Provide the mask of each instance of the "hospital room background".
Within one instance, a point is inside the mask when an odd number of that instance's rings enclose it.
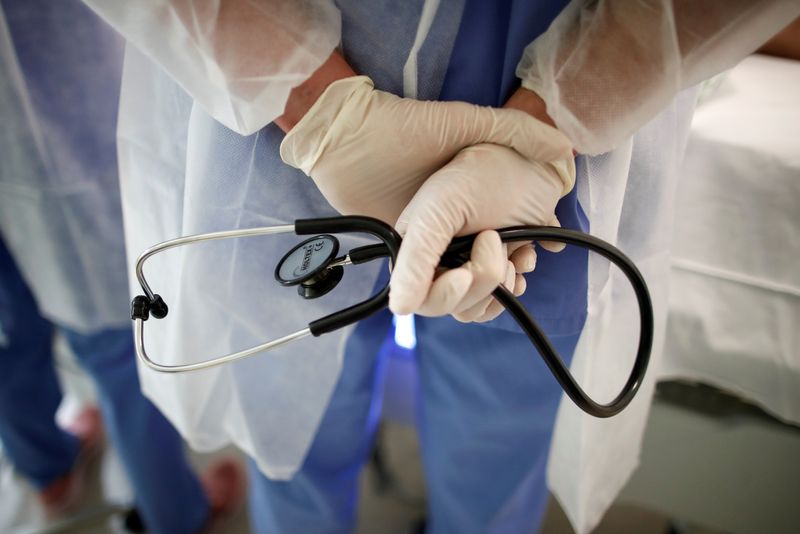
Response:
[[[663,361],[652,372],[659,377],[637,468],[597,528],[596,533],[693,534],[800,533],[800,267],[800,39],[798,23],[733,68],[703,83],[697,93],[696,109],[682,166],[674,220],[668,319]],[[360,479],[359,533],[415,532],[425,513],[425,491],[414,424],[418,386],[415,368],[414,316],[398,317],[381,350],[388,356],[378,440]],[[137,532],[137,515],[130,488],[113,447],[110,443],[89,469],[85,494],[75,512],[54,522],[46,519],[30,487],[14,470],[0,448],[0,533],[66,532]],[[57,371],[66,394],[58,413],[60,422],[67,421],[96,398],[94,387],[74,360],[64,339],[56,338]],[[548,534],[573,532],[556,499],[551,498],[541,533]],[[244,456],[232,447],[213,453],[189,452],[197,472],[221,456],[232,456],[244,464]],[[221,532],[245,533],[250,531],[245,509],[231,515]]]

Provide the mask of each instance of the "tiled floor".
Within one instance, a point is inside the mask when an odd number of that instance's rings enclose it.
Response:
[[[12,534],[53,533],[76,534],[113,534],[122,532],[120,525],[130,494],[113,453],[109,451],[91,470],[89,478],[91,482],[80,512],[68,521],[47,525],[42,520],[30,491],[25,484],[12,474],[7,462],[0,461],[0,532]],[[382,480],[372,464],[365,469],[362,479],[357,534],[411,534],[424,516],[424,488],[414,428],[402,425],[387,425],[384,429],[385,454],[384,463],[393,480]],[[680,529],[671,531],[668,519],[648,510],[631,506],[614,506],[594,534],[665,534],[678,531],[684,534],[712,534],[712,531],[684,525]],[[569,534],[573,532],[556,502],[552,500],[540,534]],[[228,534],[246,534],[250,532],[246,506],[217,527],[216,532]],[[220,455],[236,455],[235,451],[228,450],[212,455],[192,454],[193,462],[199,471]]]
[[[381,441],[384,445],[381,449],[384,469],[380,470],[371,462],[362,475],[357,534],[410,534],[425,516],[425,491],[416,436],[413,427],[406,424],[384,424]],[[59,532],[72,534],[93,533],[101,534],[121,532],[121,519],[131,500],[131,493],[116,457],[108,448],[106,454],[90,469],[88,490],[79,514],[59,524],[46,524],[28,486],[16,476],[0,450],[0,533],[22,533]],[[615,506],[609,512],[595,534],[665,534],[672,531],[687,534],[710,534],[711,531],[686,526],[670,531],[675,526],[659,514],[631,506]],[[545,534],[570,534],[572,530],[556,502],[552,500],[540,533]],[[91,389],[69,363],[62,363],[61,370],[65,375],[71,397],[84,400],[92,396]],[[230,534],[245,534],[250,532],[246,506],[215,531]],[[234,450],[227,450],[213,455],[190,454],[198,472],[220,455],[234,455],[241,458]],[[64,408],[62,415],[75,410],[79,400]],[[391,413],[392,403],[385,403],[384,410]]]

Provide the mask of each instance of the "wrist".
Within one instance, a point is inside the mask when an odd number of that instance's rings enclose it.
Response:
[[[537,119],[555,128],[557,128],[553,120],[547,112],[546,104],[542,98],[535,92],[520,86],[511,96],[505,104],[505,108],[517,109],[525,112]]]
[[[338,51],[334,50],[330,57],[302,84],[292,89],[284,109],[284,113],[274,121],[285,133],[291,130],[305,115],[330,84],[338,80],[356,75],[355,71],[348,64]]]

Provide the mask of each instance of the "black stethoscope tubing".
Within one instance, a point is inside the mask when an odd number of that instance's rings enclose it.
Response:
[[[634,290],[640,314],[640,331],[635,360],[630,373],[619,394],[607,404],[600,403],[591,398],[576,381],[543,331],[516,297],[501,285],[493,292],[493,296],[506,308],[537,349],[548,367],[565,392],[575,404],[585,412],[598,418],[606,418],[617,414],[631,402],[641,385],[648,365],[652,347],[654,322],[652,304],[647,286],[640,272],[633,262],[617,248],[598,238],[578,231],[553,227],[513,227],[497,230],[502,242],[529,241],[553,241],[581,247],[601,255],[618,267],[624,274]],[[395,262],[402,239],[395,231],[383,223],[365,218],[358,218],[357,226],[363,225],[359,230],[351,224],[343,224],[338,231],[347,232],[357,231],[370,233],[383,240],[383,244],[369,245],[351,250],[348,255],[353,264],[357,264],[383,257],[389,257]],[[441,266],[450,268],[457,267],[467,261],[476,235],[455,238],[442,256]],[[295,221],[296,233],[311,234],[331,231],[332,225],[342,225],[343,221],[314,219]],[[313,335],[318,335],[341,327],[332,315],[309,324]],[[389,285],[376,295],[380,300],[379,307],[370,313],[388,306]],[[360,314],[363,310],[357,305],[339,313],[346,314]]]
[[[389,302],[389,283],[371,298],[309,323],[308,328],[249,349],[196,364],[181,366],[158,365],[145,353],[142,324],[151,316],[161,319],[168,314],[168,308],[162,298],[151,290],[144,277],[143,264],[151,256],[161,251],[202,241],[290,232],[301,235],[352,233],[368,233],[380,239],[382,243],[353,248],[344,258],[331,259],[330,269],[345,264],[359,264],[382,258],[389,258],[394,264],[402,242],[400,235],[390,226],[376,219],[359,216],[334,217],[296,220],[294,225],[236,230],[178,238],[152,247],[139,256],[136,266],[137,277],[145,294],[135,297],[132,303],[132,318],[135,323],[137,356],[149,367],[162,372],[175,372],[197,370],[247,357],[309,335],[319,336],[357,322],[387,307]],[[492,294],[509,312],[533,344],[564,391],[579,408],[594,417],[606,418],[617,414],[629,404],[641,386],[648,365],[653,339],[653,310],[647,286],[641,274],[631,260],[615,247],[591,235],[563,228],[525,226],[497,230],[502,242],[535,241],[553,241],[581,247],[601,255],[621,269],[634,290],[640,314],[640,330],[636,356],[630,373],[619,394],[611,401],[605,404],[595,401],[580,387],[543,331],[516,297],[500,284]],[[475,235],[454,238],[443,255],[440,265],[447,268],[457,267],[468,261]]]

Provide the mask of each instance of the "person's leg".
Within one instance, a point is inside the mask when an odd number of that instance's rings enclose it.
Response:
[[[545,478],[546,462],[561,389],[528,340],[524,335],[473,324],[461,324],[449,317],[435,319],[417,318],[417,358],[421,384],[420,431],[429,507],[428,533],[513,532],[535,532],[541,520],[548,494]],[[551,338],[559,353],[569,362],[578,339],[577,335]]]
[[[135,493],[137,507],[149,532],[160,533],[187,533],[200,531],[209,520],[209,506],[202,486],[187,461],[182,440],[177,432],[151,402],[142,395],[139,384],[131,328],[108,330],[90,335],[84,335],[64,329],[64,333],[71,348],[82,365],[93,378],[97,386],[101,410],[112,442],[118,452]]]
[[[17,470],[41,490],[71,471],[79,450],[79,439],[56,426],[55,414],[62,397],[52,358],[52,325],[40,315],[33,297],[4,244],[0,238],[0,343],[0,437],[5,452]]]
[[[348,342],[342,371],[337,385],[308,454],[298,473],[289,481],[273,481],[266,478],[251,461],[250,468],[250,507],[251,523],[256,533],[311,532],[316,534],[350,532],[354,530],[358,475],[371,450],[380,411],[379,395],[374,394],[380,388],[381,366],[378,355],[391,325],[391,315],[385,311],[359,323]]]

